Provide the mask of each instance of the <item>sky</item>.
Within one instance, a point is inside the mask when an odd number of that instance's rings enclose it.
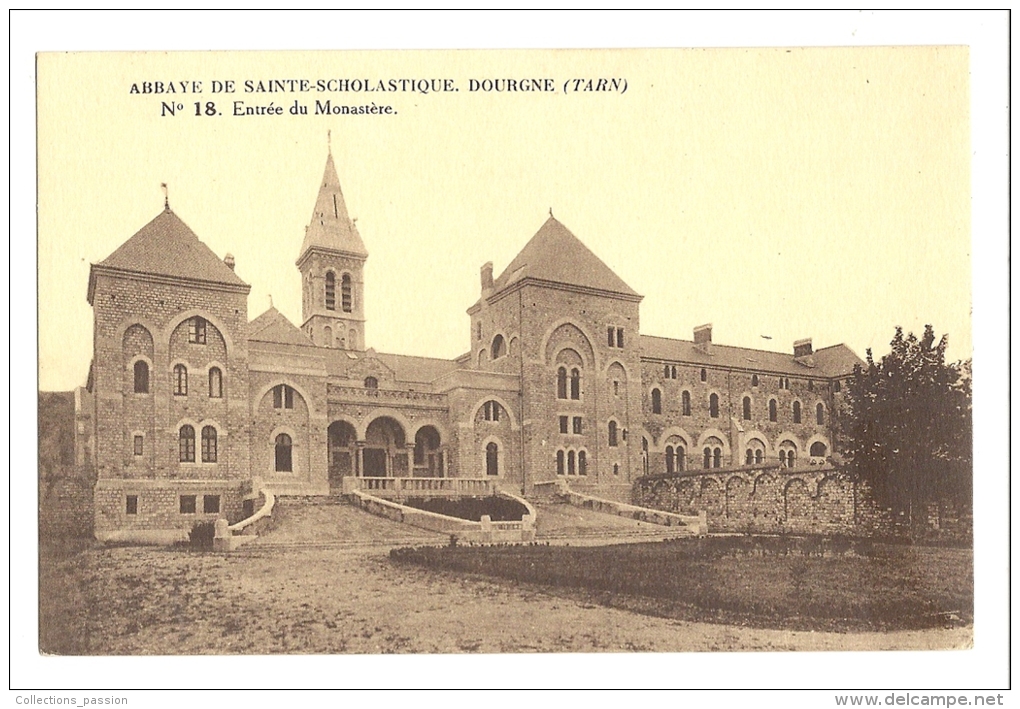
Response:
[[[396,52],[48,54],[39,56],[39,388],[60,391],[84,384],[91,353],[91,311],[85,299],[90,264],[100,262],[160,211],[167,182],[171,207],[217,255],[234,254],[239,275],[252,286],[247,308],[252,319],[272,303],[296,324],[301,325],[300,280],[294,263],[313,207],[327,152],[328,133],[347,203],[370,254],[365,270],[366,344],[380,351],[453,358],[469,349],[467,308],[479,297],[479,266],[492,260],[497,276],[552,212],[640,295],[642,333],[690,339],[694,326],[713,322],[715,342],[791,352],[793,340],[811,336],[817,348],[844,342],[862,357],[868,347],[883,355],[897,325],[919,333],[928,322],[950,337],[950,360],[971,355],[969,77],[966,47],[873,48]],[[298,80],[445,80],[458,91],[337,92],[245,92],[245,81]],[[472,80],[549,78],[552,92],[472,91]],[[389,115],[316,115],[316,101],[343,105],[392,107]],[[146,93],[145,82],[186,82],[187,93]],[[616,91],[573,91],[601,78],[620,80]],[[234,115],[238,107],[282,107],[283,115]],[[214,92],[214,82],[235,82],[235,93]],[[289,115],[295,101],[307,107],[308,115]],[[203,115],[210,100],[220,116]],[[182,105],[169,116],[166,101]]]

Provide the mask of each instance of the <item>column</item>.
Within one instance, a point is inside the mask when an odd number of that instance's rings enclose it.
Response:
[[[414,458],[415,444],[412,442],[407,442],[405,445],[407,460],[407,470],[406,475],[409,477],[414,477]]]
[[[355,441],[355,448],[354,473],[355,477],[363,477],[364,465],[363,453],[366,445],[366,441]]]

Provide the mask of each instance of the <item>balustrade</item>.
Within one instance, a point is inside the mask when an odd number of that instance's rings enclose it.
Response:
[[[346,477],[345,482],[345,489],[359,489],[374,493],[380,493],[403,496],[460,496],[480,496],[493,494],[497,491],[494,482],[488,479],[463,478],[381,477]]]

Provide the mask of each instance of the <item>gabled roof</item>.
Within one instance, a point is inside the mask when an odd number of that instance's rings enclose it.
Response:
[[[331,153],[327,157],[324,173],[310,223],[306,228],[304,239],[299,256],[299,262],[309,249],[317,248],[348,253],[364,257],[368,256],[366,249],[354,223],[349,217]]]
[[[858,357],[846,344],[839,344],[817,350],[813,354],[816,366],[834,376],[843,376],[852,374],[856,365],[864,366],[865,362]]]
[[[397,380],[411,382],[430,382],[451,371],[459,369],[460,365],[454,360],[384,353],[376,353],[375,357],[381,361],[392,370]]]
[[[646,335],[640,335],[640,341],[643,357],[700,365],[742,369],[804,377],[841,377],[852,373],[854,365],[862,361],[846,345],[840,344],[816,350],[811,358],[812,366],[798,362],[791,353],[784,353],[729,346],[712,343],[707,352],[693,342]]]
[[[97,266],[127,271],[238,286],[248,287],[210,248],[200,241],[196,234],[167,206],[162,212],[142,228]]]
[[[291,344],[311,347],[315,346],[305,333],[288,320],[283,314],[271,306],[269,309],[248,323],[248,339],[256,341],[285,344]]]
[[[560,222],[550,215],[548,219],[497,279],[494,283],[494,294],[526,278],[530,278],[638,297],[637,293],[632,289]]]

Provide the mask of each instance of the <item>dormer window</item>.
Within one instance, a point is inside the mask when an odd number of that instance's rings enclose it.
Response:
[[[364,387],[367,389],[378,389],[378,381],[376,377],[371,376],[364,378]]]

